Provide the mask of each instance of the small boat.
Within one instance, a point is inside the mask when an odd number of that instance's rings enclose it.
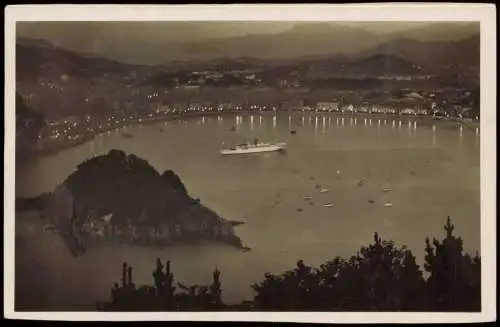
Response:
[[[310,196],[304,196],[303,199],[307,200],[311,200],[313,198]]]
[[[290,132],[291,134],[295,134],[298,132],[295,130],[291,130]]]
[[[384,204],[384,207],[392,207],[393,206],[392,203],[388,202]]]
[[[239,154],[258,153],[267,152],[282,151],[286,149],[286,143],[282,142],[283,143],[275,143],[275,144],[264,142],[254,142],[253,144],[249,143],[241,144],[229,149],[223,149],[219,151],[224,155]]]
[[[324,188],[320,190],[320,193],[324,193],[329,192],[329,189]]]
[[[133,135],[129,133],[123,132],[122,135],[127,138],[132,138],[133,136]]]
[[[327,203],[327,204],[322,205],[325,207],[332,207],[336,204],[331,203]]]
[[[382,189],[382,192],[389,192],[393,190],[393,189],[389,187],[386,187]]]

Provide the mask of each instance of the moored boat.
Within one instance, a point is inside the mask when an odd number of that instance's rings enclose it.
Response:
[[[240,154],[257,153],[266,152],[283,151],[286,147],[286,143],[283,142],[274,144],[265,142],[254,142],[253,144],[249,143],[244,144],[240,144],[232,148],[220,150],[221,154],[225,155],[236,154]]]

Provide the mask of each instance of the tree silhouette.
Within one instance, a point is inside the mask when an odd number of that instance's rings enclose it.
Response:
[[[480,258],[477,252],[473,259],[469,254],[463,254],[463,241],[461,237],[455,237],[453,234],[454,227],[449,216],[444,227],[446,234],[446,238],[441,242],[434,238],[432,244],[427,237],[426,242],[425,270],[430,273],[427,283],[429,307],[429,310],[446,311],[475,311],[480,310],[481,306],[480,296],[481,282],[481,275]]]
[[[422,292],[424,280],[413,255],[405,248],[396,248],[391,241],[383,241],[376,232],[373,238],[375,242],[367,247],[362,247],[359,253],[346,260],[338,257],[322,265],[319,270],[305,265],[301,259],[297,264],[297,268],[278,276],[266,274],[264,282],[252,285],[257,294],[254,299],[257,308],[271,310],[275,309],[288,310],[340,310],[385,311],[417,310],[422,307]]]
[[[429,277],[425,279],[414,255],[404,246],[398,247],[391,241],[383,240],[376,232],[372,244],[360,248],[359,252],[347,259],[336,257],[317,268],[306,265],[302,259],[298,261],[295,268],[278,275],[266,273],[263,280],[251,286],[255,293],[253,300],[234,305],[227,305],[222,302],[220,272],[217,268],[213,271],[212,282],[209,286],[197,285],[187,286],[178,282],[180,292],[176,292],[170,261],[166,261],[166,268],[158,258],[153,274],[154,286],[142,286],[137,290],[132,280],[132,267],[124,263],[122,269],[122,282],[120,287],[117,282],[112,289],[112,302],[104,305],[98,305],[98,309],[120,311],[133,310],[144,311],[148,310],[169,311],[175,310],[206,311],[229,310],[289,311],[478,311],[481,307],[481,281],[480,258],[478,254],[473,257],[463,251],[461,238],[453,235],[454,227],[448,217],[445,227],[446,238],[441,242],[434,239],[432,244],[426,239],[425,271],[429,272]]]
[[[222,291],[221,288],[220,275],[220,271],[216,268],[213,273],[213,281],[210,287],[210,289],[212,296],[212,301],[214,305],[216,308],[220,307],[222,303],[221,299],[221,295]]]
[[[147,285],[136,288],[132,278],[132,267],[125,262],[122,266],[122,271],[121,286],[116,282],[111,290],[111,302],[97,304],[98,310],[111,311],[171,311],[186,310],[190,311],[209,310],[215,310],[223,307],[221,299],[221,286],[219,278],[220,272],[216,269],[213,274],[214,280],[210,286],[198,285],[186,286],[178,282],[177,284],[183,292],[176,293],[176,288],[174,285],[174,276],[171,270],[171,262],[167,260],[165,268],[158,257],[156,264],[156,268],[153,273],[154,286]]]

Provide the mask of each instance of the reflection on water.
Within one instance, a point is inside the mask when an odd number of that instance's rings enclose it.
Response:
[[[90,147],[89,151],[92,157],[95,156],[95,140],[91,140],[88,144],[89,144],[89,149]]]
[[[432,145],[434,149],[436,146],[436,128],[434,124],[432,127]]]
[[[353,121],[353,128],[336,128],[344,123],[344,118],[331,115],[316,115],[314,126],[304,124],[306,115],[311,124],[314,114],[291,115],[258,116],[260,128],[254,129],[255,115],[211,119],[202,117],[185,122],[173,121],[161,133],[158,127],[164,124],[127,127],[134,138],[124,138],[121,131],[105,134],[86,144],[28,162],[17,163],[16,195],[31,196],[52,190],[84,160],[96,153],[101,155],[116,147],[145,159],[161,172],[171,169],[178,173],[190,194],[228,219],[245,220],[246,224],[236,227],[237,234],[254,250],[245,253],[223,246],[183,246],[159,250],[146,248],[107,248],[93,251],[87,256],[77,259],[66,256],[63,245],[45,237],[30,236],[25,242],[33,242],[33,247],[16,248],[16,255],[26,261],[51,258],[39,266],[39,278],[30,281],[32,287],[47,289],[47,297],[53,299],[50,305],[63,305],[89,303],[109,297],[109,287],[119,277],[121,261],[126,260],[137,267],[137,283],[151,282],[151,271],[158,256],[174,261],[176,277],[187,284],[210,282],[210,274],[216,264],[224,275],[224,299],[229,302],[252,298],[253,294],[249,286],[263,277],[265,272],[279,273],[294,266],[299,257],[316,266],[336,256],[349,256],[372,240],[373,232],[411,248],[420,265],[424,255],[424,237],[440,237],[445,218],[450,214],[467,250],[479,250],[479,130],[468,128],[459,129],[444,122],[425,123],[411,118],[397,118],[399,128],[395,129],[396,120],[391,121],[393,128],[380,128],[379,119],[372,128],[372,118],[362,118],[364,123]],[[222,143],[232,145],[252,137],[272,141],[285,140],[288,144],[285,154],[273,153],[249,156],[222,156],[218,153]],[[16,276],[25,276],[31,272],[29,265],[16,269]],[[303,196],[312,196],[314,205],[304,205]],[[59,278],[61,266],[73,267],[65,272],[64,278]],[[318,184],[330,190],[320,194],[314,187]],[[315,134],[319,118],[322,125],[322,134]],[[296,127],[298,133],[291,138],[289,125]],[[98,275],[100,281],[94,281],[87,278],[90,273]],[[390,182],[393,192],[380,192]],[[321,204],[334,201],[335,207],[325,208]],[[403,122],[408,124],[408,134],[400,129]],[[236,121],[238,133],[229,131]],[[383,203],[390,201],[393,205],[389,210]],[[363,187],[358,186],[360,179],[366,179]],[[197,121],[202,121],[198,128],[192,128]],[[247,116],[250,124],[241,123]]]
[[[477,148],[478,147],[480,142],[479,143],[480,139],[479,132],[479,128],[476,128],[475,131],[475,148]]]
[[[459,145],[462,146],[463,144],[463,125],[461,124],[459,128]]]

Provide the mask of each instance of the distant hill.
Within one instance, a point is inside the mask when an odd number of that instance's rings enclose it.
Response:
[[[65,50],[43,42],[21,39],[16,46],[16,82],[17,92],[28,97],[25,104],[35,111],[41,113],[48,119],[81,114],[91,112],[96,113],[102,111],[104,107],[104,98],[122,90],[126,84],[137,84],[149,71],[148,67],[125,64],[102,58],[90,57],[71,51]],[[109,108],[109,102],[105,105]]]
[[[475,35],[466,39],[458,41],[442,42],[424,42],[411,39],[397,39],[386,42],[364,52],[363,55],[368,56],[376,54],[385,54],[398,56],[416,64],[428,66],[453,65],[467,65],[474,66],[479,65],[480,59],[480,39],[479,35]]]
[[[332,26],[319,28],[322,32],[317,32],[318,26],[304,24],[280,35],[254,35],[243,37],[221,39],[211,45],[214,49],[229,47],[231,52],[224,55],[211,50],[213,54],[203,58],[203,45],[194,55],[182,61],[174,61],[155,66],[129,64],[67,50],[43,41],[19,38],[16,47],[16,91],[25,96],[28,106],[41,113],[48,119],[85,114],[98,114],[125,107],[125,103],[133,103],[133,110],[142,110],[148,105],[137,95],[153,92],[158,86],[167,86],[166,79],[184,78],[185,72],[208,70],[228,71],[252,69],[258,71],[257,75],[269,85],[277,85],[279,79],[294,76],[310,80],[355,76],[360,77],[374,77],[388,75],[410,75],[423,73],[444,76],[446,83],[477,81],[479,62],[479,34],[463,40],[450,42],[425,42],[408,39],[398,39],[373,46],[377,38],[370,39],[372,34],[356,28]],[[365,51],[353,52],[359,40],[364,40]],[[260,56],[260,49],[271,49],[265,53],[268,57]]]
[[[389,34],[385,37],[392,39],[411,39],[422,42],[433,42],[460,41],[480,34],[480,26],[479,22],[437,22],[435,23],[409,29]]]
[[[58,47],[42,40],[38,40],[19,38],[16,44],[16,72],[18,80],[26,77],[35,76],[39,74],[52,73],[52,74],[63,73],[84,76],[89,74],[102,73],[121,73],[125,70],[130,70],[141,67],[140,65],[128,65],[111,60],[99,57],[83,54]]]
[[[372,76],[395,75],[410,75],[423,73],[422,67],[394,55],[384,54],[376,54],[350,64],[345,67],[344,72],[351,74]]]
[[[367,49],[374,46],[378,43],[376,35],[361,29],[344,26],[334,26],[326,24],[308,24],[298,25],[287,31],[272,35],[252,35],[212,40],[202,43],[197,43],[196,49],[201,50],[197,53],[193,52],[192,55],[207,56],[217,53],[219,57],[223,55],[227,57],[254,57],[266,59],[289,58],[296,58],[311,55],[342,53],[354,53],[362,49]],[[364,41],[360,44],[359,39]]]
[[[42,114],[26,106],[21,96],[16,92],[16,152],[21,153],[26,153],[33,149],[39,133],[45,124],[44,118]]]
[[[269,22],[171,22],[160,25],[154,22],[126,23],[122,22],[102,23],[95,22],[51,23],[23,23],[18,26],[18,35],[49,40],[53,44],[82,53],[87,53],[127,63],[158,64],[182,60],[251,57],[266,59],[296,58],[312,55],[335,55],[343,53],[352,55],[397,39],[409,39],[421,42],[441,42],[460,41],[479,33],[479,23],[474,22],[337,22]],[[72,28],[72,33],[66,33],[62,27]],[[412,58],[403,58],[412,62]]]

